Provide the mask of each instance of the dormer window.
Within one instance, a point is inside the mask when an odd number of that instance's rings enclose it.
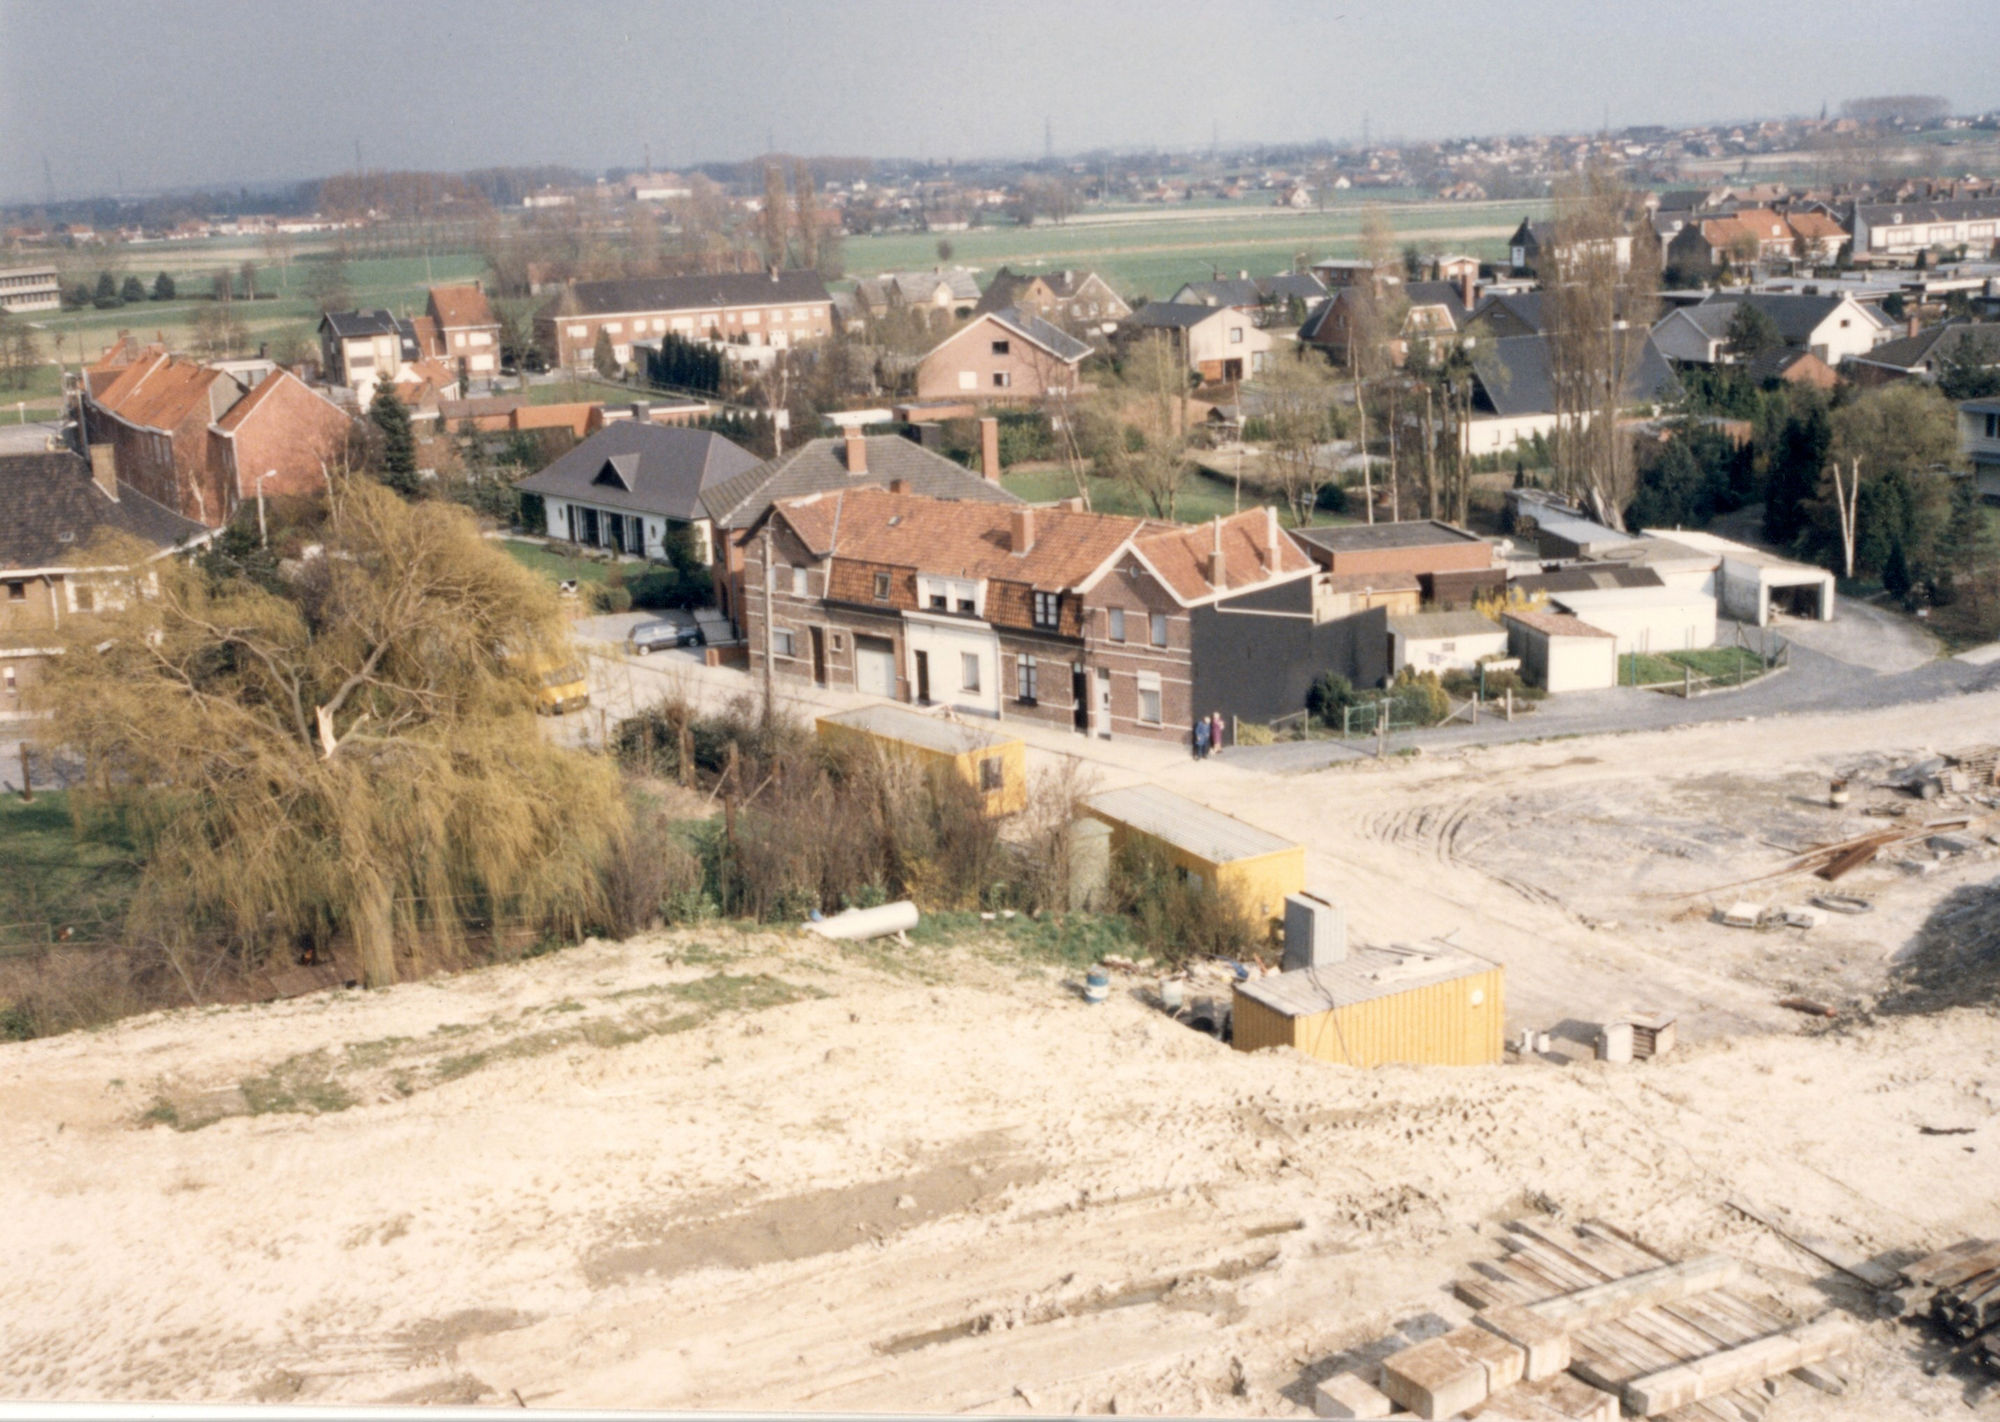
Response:
[[[1060,627],[1061,593],[1037,591],[1033,595],[1033,623],[1036,628],[1054,630]]]
[[[621,454],[606,459],[592,481],[593,485],[617,488],[630,493],[633,489],[632,480],[636,473],[637,455]]]

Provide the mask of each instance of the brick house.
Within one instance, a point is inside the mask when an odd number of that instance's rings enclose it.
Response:
[[[1338,577],[1388,581],[1395,574],[1416,579],[1425,602],[1469,606],[1475,596],[1501,588],[1506,580],[1506,568],[1494,543],[1462,527],[1440,520],[1407,520],[1398,522],[1337,526],[1313,526],[1297,530],[1294,536],[1313,561]]]
[[[66,450],[62,452],[0,455],[0,717],[22,714],[25,694],[37,677],[57,631],[76,616],[89,616],[95,603],[94,579],[115,570],[93,567],[85,555],[96,537],[107,532],[138,540],[158,556],[199,546],[211,536],[210,529],[178,515],[133,489],[119,487],[109,457],[92,462]]]
[[[834,303],[819,272],[807,270],[773,271],[570,283],[535,316],[535,340],[554,366],[581,369],[590,367],[600,331],[609,338],[615,358],[622,364],[632,360],[632,342],[675,334],[689,340],[717,340],[778,350],[831,335]]]
[[[500,372],[500,326],[480,285],[464,284],[429,288],[426,315],[436,329],[438,348],[433,354],[439,355],[464,382],[477,377],[491,378]]]
[[[1195,527],[1052,507],[942,501],[895,489],[866,488],[779,501],[748,550],[744,595],[751,670],[792,677],[892,700],[1005,719],[1026,719],[1095,736],[1130,735],[1186,743],[1197,712],[1264,719],[1303,706],[1304,688],[1323,669],[1380,679],[1387,617],[1379,608],[1339,622],[1321,622],[1313,612],[1315,568],[1264,507]]]
[[[1032,313],[1070,331],[1108,334],[1118,322],[1131,315],[1131,306],[1106,282],[1094,272],[1067,269],[1043,273],[1016,273],[1002,266],[973,311],[975,315],[1013,308]]]
[[[117,481],[180,515],[214,529],[223,526],[241,501],[256,498],[258,477],[265,476],[266,493],[307,493],[325,486],[324,462],[344,445],[351,417],[284,370],[272,370],[251,391],[225,371],[153,350],[130,362],[93,394],[86,385],[83,427],[93,460],[110,458]]]
[[[1080,362],[1091,353],[1091,346],[1028,311],[1009,308],[981,313],[926,354],[917,368],[916,393],[918,400],[953,398],[999,403],[1031,402],[1078,389]]]

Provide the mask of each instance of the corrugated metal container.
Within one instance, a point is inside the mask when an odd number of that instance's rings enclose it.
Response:
[[[1177,867],[1218,891],[1232,895],[1247,913],[1275,924],[1281,921],[1285,896],[1304,889],[1305,855],[1303,847],[1155,785],[1145,785],[1101,793],[1085,801],[1086,812],[1112,826],[1114,852],[1135,837],[1151,842]]]
[[[821,739],[834,744],[844,739],[868,745],[883,753],[904,756],[926,766],[958,776],[980,793],[985,814],[992,816],[1012,814],[1024,808],[1027,794],[1024,746],[1020,741],[973,725],[915,713],[893,706],[877,705],[817,718],[817,733]]]
[[[1376,959],[1382,950],[1360,949],[1347,965],[1293,972],[1237,985],[1234,996],[1234,1046],[1242,1052],[1287,1045],[1316,1058],[1364,1068],[1389,1063],[1436,1065],[1496,1064],[1503,1059],[1504,968],[1467,955],[1407,984],[1363,981],[1339,969]]]

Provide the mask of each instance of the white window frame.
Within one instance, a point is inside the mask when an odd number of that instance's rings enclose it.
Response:
[[[978,388],[976,371],[968,369],[958,371],[958,387],[964,391],[972,391]]]
[[[791,592],[794,597],[803,598],[809,596],[808,570],[802,566],[794,566],[791,570]]]
[[[974,652],[963,652],[961,656],[961,687],[964,691],[976,693],[981,692],[981,656]]]
[[[1163,725],[1163,694],[1160,676],[1152,673],[1139,673],[1137,679],[1137,718],[1142,724]],[[1151,697],[1151,714],[1148,716],[1148,701]]]
[[[1121,608],[1112,608],[1108,610],[1107,629],[1109,640],[1120,643],[1127,641],[1125,610]]]
[[[796,642],[792,630],[783,628],[773,628],[773,656],[786,659],[794,659],[796,655]]]
[[[1149,621],[1150,645],[1161,648],[1168,646],[1168,621],[1166,613],[1151,613]]]

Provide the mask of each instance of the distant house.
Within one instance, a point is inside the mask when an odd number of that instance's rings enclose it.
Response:
[[[854,295],[860,314],[869,318],[879,318],[896,309],[916,310],[948,319],[968,316],[980,302],[981,292],[973,273],[962,268],[893,272],[858,280]]]
[[[1120,324],[1119,339],[1127,343],[1158,332],[1168,338],[1188,365],[1205,384],[1225,383],[1254,378],[1265,370],[1273,342],[1269,333],[1258,327],[1254,319],[1237,308],[1171,303],[1148,303]]]
[[[535,315],[536,341],[560,368],[589,369],[600,333],[608,338],[615,359],[622,364],[632,361],[634,342],[675,334],[689,340],[711,340],[780,350],[832,334],[833,302],[819,273],[807,270],[610,280],[570,283]]]
[[[997,273],[975,309],[975,315],[1010,308],[1028,311],[1068,330],[1088,335],[1107,333],[1130,313],[1132,307],[1095,272],[1066,269],[1048,272],[1016,273],[1003,266]]]
[[[2000,397],[1962,401],[1958,407],[1960,446],[1967,458],[1983,498],[1989,502],[2000,503]]]
[[[1492,292],[1480,300],[1468,318],[1467,329],[1477,337],[1498,338],[1546,334],[1546,318],[1544,292],[1538,290],[1513,292]]]
[[[1856,204],[1853,209],[1852,231],[1855,254],[1906,255],[1928,249],[1954,249],[1963,244],[1975,257],[1990,255],[2000,234],[2000,197],[1987,196],[1978,198],[1934,201],[1921,200]]]
[[[1552,377],[1550,341],[1547,336],[1521,336],[1477,341],[1472,348],[1474,390],[1473,415],[1467,427],[1468,448],[1473,455],[1505,453],[1522,441],[1553,434],[1559,423]],[[1679,382],[1649,334],[1637,350],[1623,393],[1625,409],[1664,404],[1679,395]]]
[[[1887,320],[1846,293],[1815,294],[1715,292],[1698,305],[1681,307],[1666,314],[1653,327],[1654,339],[1666,357],[1680,364],[1716,365],[1729,363],[1728,331],[1740,308],[1747,305],[1769,318],[1788,347],[1808,351],[1834,368],[1851,357],[1866,354],[1893,334]]]
[[[691,197],[692,187],[688,180],[672,172],[650,172],[629,175],[626,181],[627,193],[634,202],[666,202]]]
[[[500,365],[500,326],[482,289],[476,284],[430,287],[427,304],[427,316],[437,329],[440,349],[436,353],[446,360],[462,381],[497,376]]]
[[[363,408],[371,402],[378,383],[395,383],[405,367],[423,359],[426,355],[414,324],[383,309],[325,312],[319,326],[322,374],[328,383],[349,389]]]
[[[1406,358],[1411,341],[1446,337],[1464,330],[1470,316],[1465,298],[1471,287],[1470,280],[1460,284],[1442,281],[1412,282],[1377,299],[1385,305],[1401,308],[1392,343],[1392,357],[1399,366]],[[1335,363],[1348,364],[1350,359],[1350,331],[1356,307],[1363,298],[1363,287],[1347,287],[1337,290],[1310,313],[1298,332],[1300,342],[1322,348]]]
[[[1170,304],[1192,304],[1212,306],[1229,306],[1253,316],[1264,326],[1287,324],[1283,318],[1295,301],[1302,313],[1326,297],[1328,288],[1312,273],[1283,273],[1265,277],[1251,277],[1247,271],[1240,271],[1236,277],[1186,283],[1169,298]]]
[[[19,313],[59,309],[61,304],[61,290],[59,270],[53,263],[0,269],[0,311]]]
[[[715,562],[712,525],[703,497],[706,491],[759,466],[758,457],[712,432],[628,420],[602,428],[542,470],[516,482],[516,488],[542,497],[549,537],[638,557],[666,558],[671,539],[685,533],[698,563]]]
[[[1329,290],[1354,285],[1365,280],[1371,280],[1380,285],[1399,285],[1404,279],[1404,268],[1399,260],[1378,263],[1363,259],[1327,259],[1311,263],[1309,269]]]
[[[1090,346],[1033,313],[1011,308],[981,313],[926,354],[916,370],[917,399],[966,398],[988,403],[1030,402],[1077,389],[1079,363],[1091,353]]]
[[[85,556],[101,533],[138,540],[151,559],[200,546],[212,537],[211,530],[118,483],[110,458],[87,460],[69,451],[59,452],[0,455],[0,717],[22,713],[25,693],[37,681],[55,629],[95,610],[97,580],[124,569],[97,567]]]
[[[1406,520],[1398,522],[1302,527],[1292,534],[1312,559],[1336,578],[1366,577],[1385,581],[1395,574],[1415,580],[1425,602],[1466,607],[1481,594],[1504,585],[1507,573],[1492,542],[1456,525],[1439,520]]]
[[[119,486],[129,486],[180,515],[214,529],[225,525],[239,504],[262,491],[272,495],[313,493],[325,486],[327,467],[344,447],[352,417],[284,370],[272,370],[251,390],[228,372],[153,350],[131,362],[84,399],[84,431],[94,459],[111,459]]]
[[[1550,227],[1525,218],[1509,240],[1510,261],[1514,271],[1540,274],[1546,257],[1554,253],[1554,232]],[[1609,240],[1618,271],[1625,271],[1631,263],[1631,235],[1621,231]]]
[[[1476,611],[1436,611],[1388,617],[1387,628],[1390,641],[1389,663],[1392,673],[1405,670],[1440,673],[1472,670],[1482,658],[1504,656],[1507,649],[1507,630]]]
[[[1798,253],[1799,235],[1785,217],[1769,209],[1746,208],[1729,215],[1693,220],[1671,239],[1665,247],[1665,263],[1685,270],[1711,272],[1724,267],[1793,259]]]
[[[1796,208],[1786,213],[1786,218],[1796,237],[1796,256],[1803,262],[1821,265],[1833,263],[1850,238],[1849,231],[1830,215],[1814,209]]]
[[[1863,384],[1878,384],[1897,379],[1935,380],[1940,368],[1947,362],[1971,358],[1984,367],[2000,367],[2000,322],[1945,322],[1882,342],[1862,355],[1850,356],[1844,364],[1844,372]]]

